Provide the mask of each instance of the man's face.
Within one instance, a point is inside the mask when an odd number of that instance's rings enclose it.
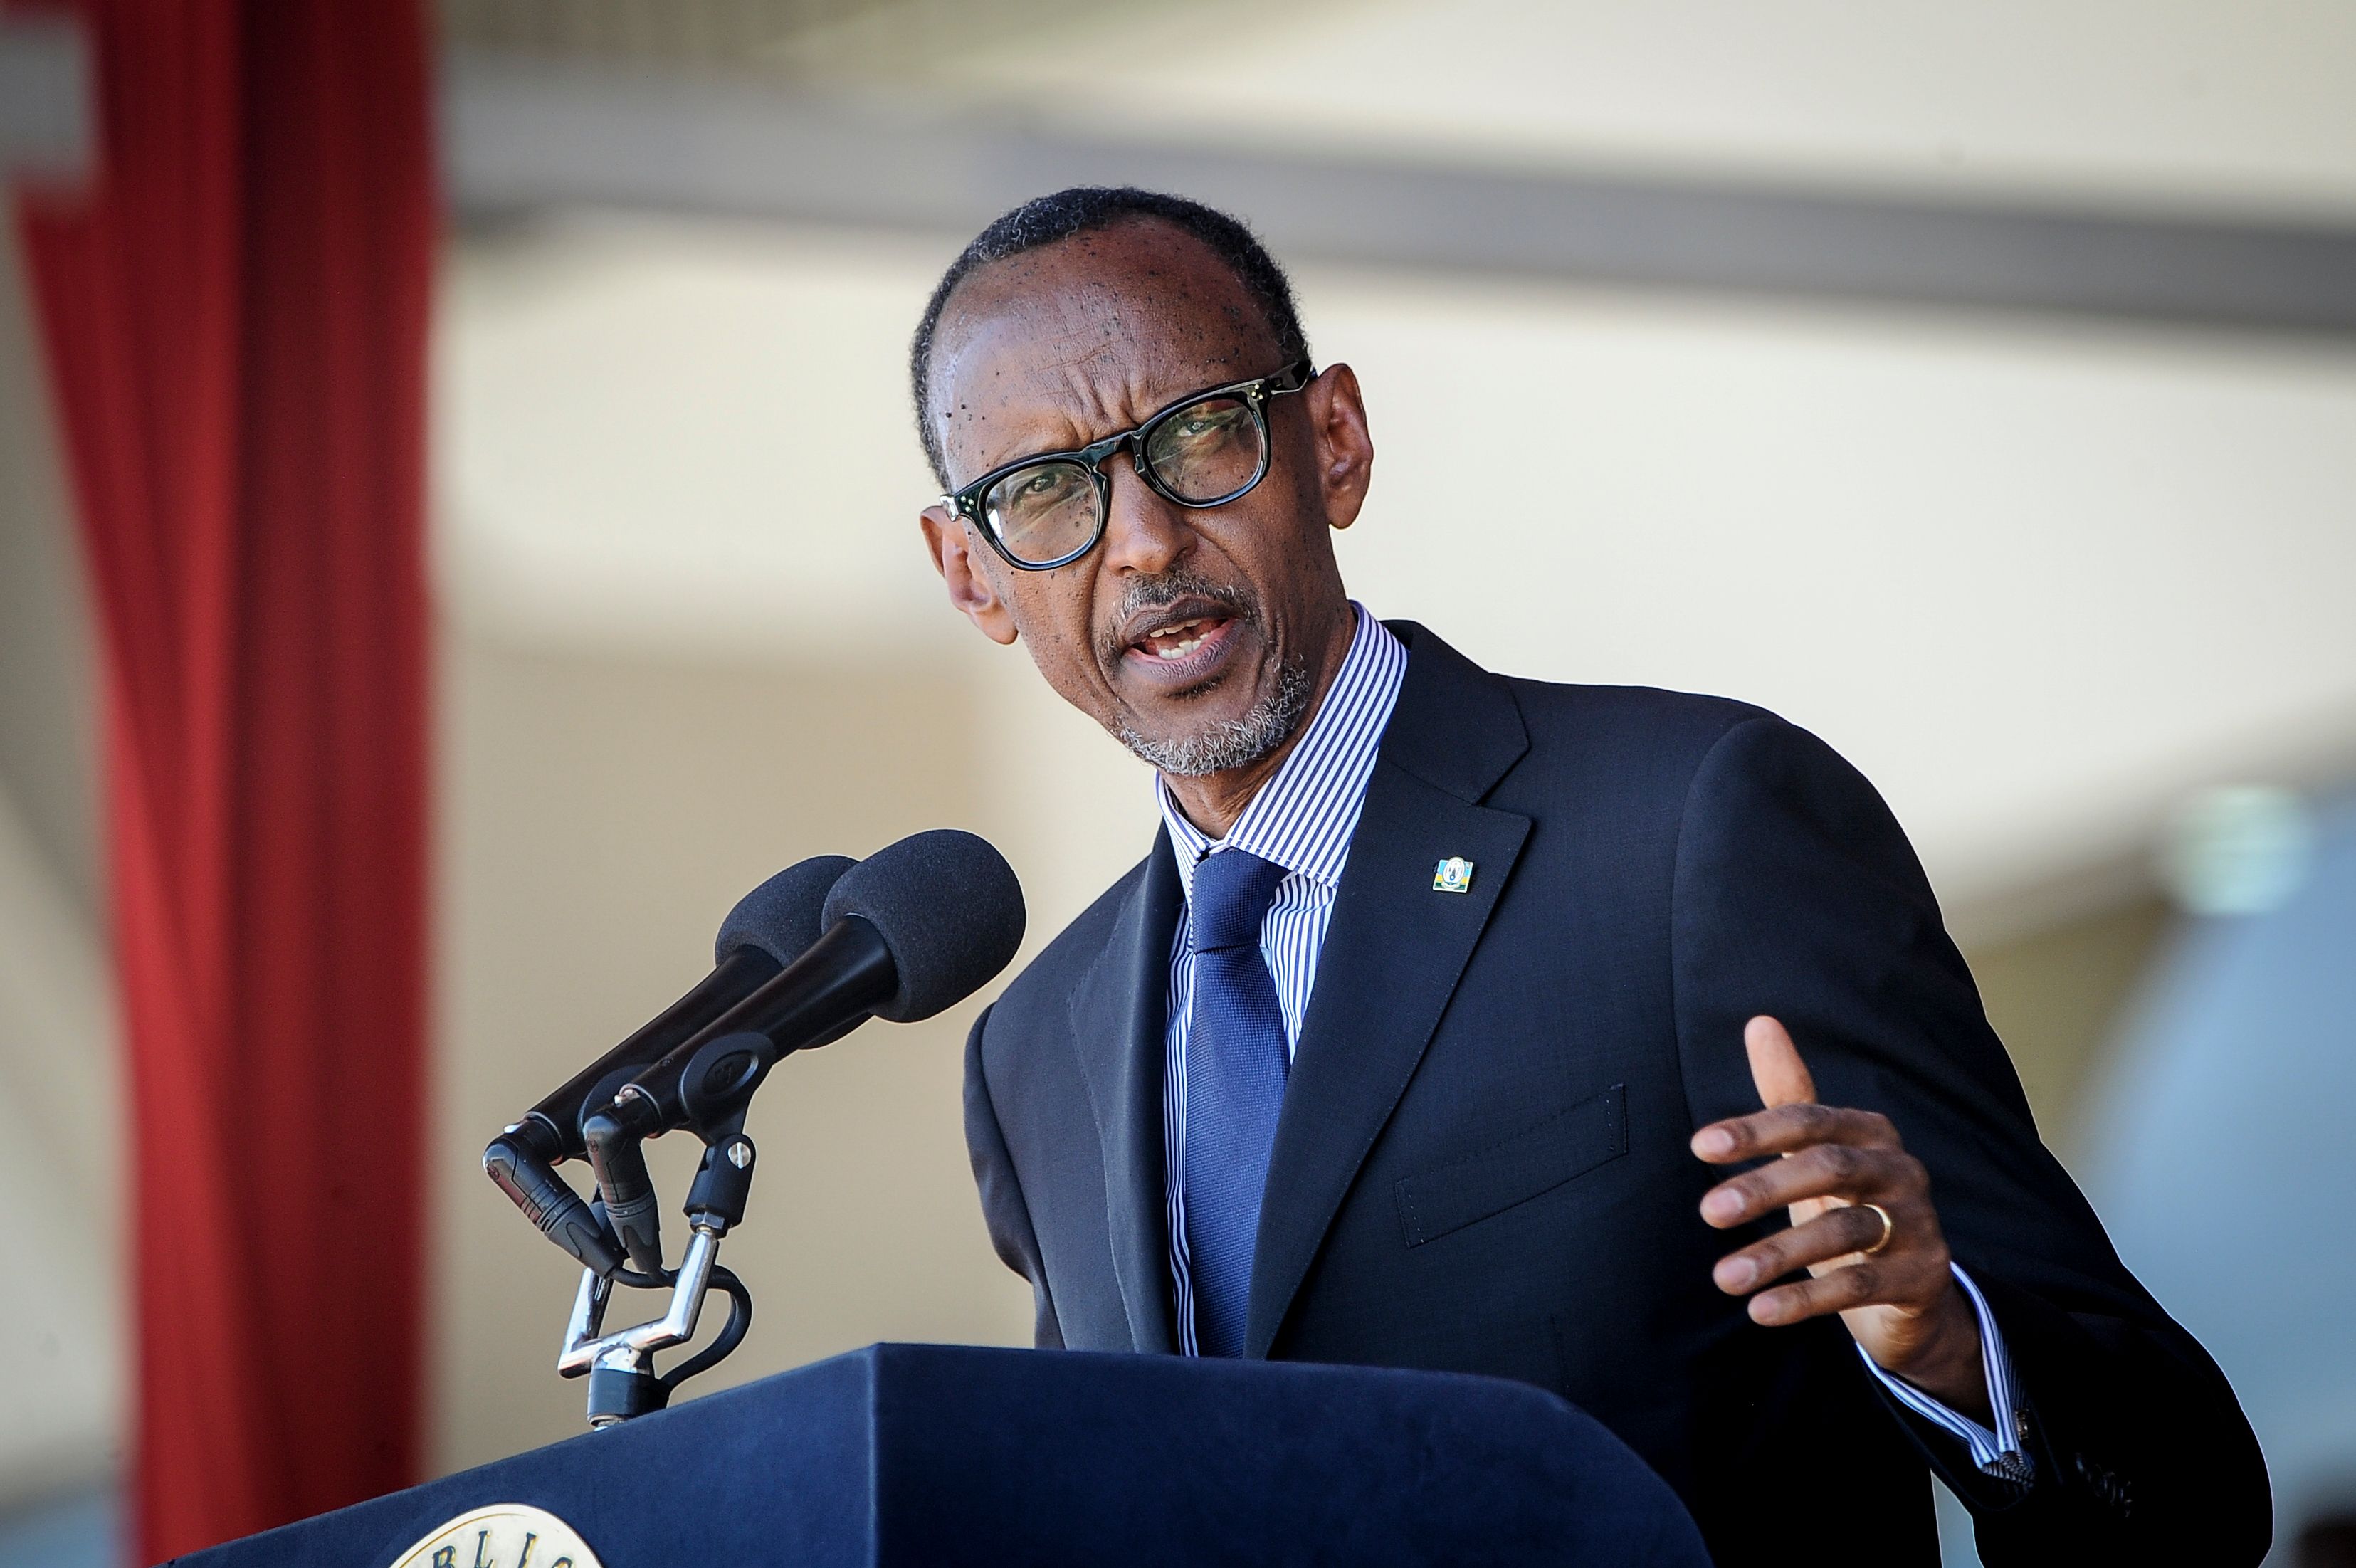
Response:
[[[996,641],[1026,640],[1037,667],[1059,693],[1168,773],[1211,774],[1246,766],[1289,742],[1347,648],[1352,622],[1328,533],[1355,519],[1372,459],[1354,377],[1336,366],[1302,392],[1269,403],[1270,463],[1267,478],[1248,495],[1213,510],[1184,509],[1154,493],[1122,453],[1104,465],[1112,490],[1104,539],[1088,555],[1048,572],[1015,570],[997,555],[972,522],[928,509],[922,526],[954,603]],[[956,485],[1023,456],[1074,448],[1131,427],[1186,394],[1280,370],[1279,346],[1258,305],[1209,248],[1169,225],[1144,220],[1118,225],[982,267],[959,285],[937,331],[927,412]]]

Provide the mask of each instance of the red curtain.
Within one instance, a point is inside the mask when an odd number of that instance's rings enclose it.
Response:
[[[427,654],[422,534],[424,349],[435,220],[424,21],[416,0],[84,0],[100,87],[99,168],[89,189],[22,198],[20,220],[102,626],[112,918],[129,1037],[137,1395],[132,1507],[137,1555],[150,1562],[386,1490],[416,1478],[419,1421]]]

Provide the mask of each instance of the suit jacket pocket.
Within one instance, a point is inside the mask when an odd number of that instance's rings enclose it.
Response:
[[[1617,1085],[1473,1155],[1401,1179],[1396,1185],[1397,1204],[1406,1244],[1415,1247],[1538,1197],[1628,1151],[1624,1083]]]

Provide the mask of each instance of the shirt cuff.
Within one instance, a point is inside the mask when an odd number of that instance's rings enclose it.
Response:
[[[2025,1427],[2010,1359],[1987,1302],[1966,1273],[1951,1262],[1951,1271],[1974,1307],[1979,1330],[1989,1403],[1995,1423],[1993,1430],[1964,1415],[1877,1365],[1860,1343],[1857,1348],[1869,1370],[1901,1404],[1967,1445],[1975,1466],[1985,1474],[2025,1484],[2033,1476],[2033,1466],[2020,1446]]]

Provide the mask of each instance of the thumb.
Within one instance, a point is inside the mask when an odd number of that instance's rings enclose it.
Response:
[[[1751,1074],[1764,1107],[1771,1108],[1788,1103],[1815,1103],[1816,1094],[1813,1079],[1783,1025],[1770,1015],[1752,1016],[1745,1027],[1744,1040]]]

